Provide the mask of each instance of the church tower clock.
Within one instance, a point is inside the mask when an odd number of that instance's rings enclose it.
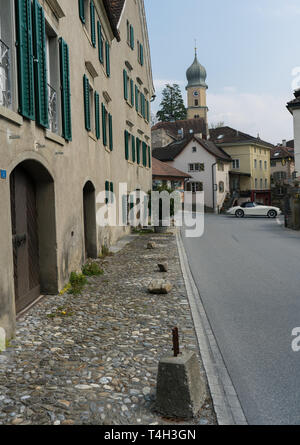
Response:
[[[207,114],[208,110],[206,98],[206,91],[208,87],[206,83],[207,74],[205,69],[199,62],[197,56],[197,50],[195,47],[195,58],[193,63],[188,69],[186,73],[188,83],[186,88],[187,92],[188,106],[187,115],[187,119],[204,118],[207,125]]]

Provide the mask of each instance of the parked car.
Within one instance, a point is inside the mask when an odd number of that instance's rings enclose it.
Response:
[[[281,210],[277,207],[269,206],[258,204],[254,202],[246,202],[241,205],[230,208],[226,213],[230,215],[234,215],[238,218],[242,218],[245,216],[265,216],[269,218],[275,218],[281,214]]]

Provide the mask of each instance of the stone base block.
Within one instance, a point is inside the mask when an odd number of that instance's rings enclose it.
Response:
[[[5,351],[6,349],[6,336],[5,331],[1,326],[0,329],[0,353]]]
[[[157,382],[156,409],[162,414],[166,416],[189,419],[198,414],[204,403],[207,395],[205,382],[200,372],[200,366],[195,352],[185,351],[177,357],[166,357],[161,359],[159,364]]]
[[[149,283],[148,291],[152,294],[168,294],[172,289],[172,284],[168,281],[163,280],[159,280],[155,279],[157,280],[152,280],[150,284]]]

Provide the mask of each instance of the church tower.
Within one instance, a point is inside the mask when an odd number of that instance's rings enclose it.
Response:
[[[208,87],[206,83],[207,74],[205,69],[199,62],[197,58],[197,48],[195,48],[195,58],[193,63],[188,69],[186,73],[188,83],[186,88],[187,92],[188,106],[187,115],[187,119],[204,118],[207,125],[207,114],[208,110],[206,98],[206,91]]]

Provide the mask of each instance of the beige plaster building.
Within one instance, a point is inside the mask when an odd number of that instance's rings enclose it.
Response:
[[[232,162],[230,172],[230,190],[233,197],[241,202],[250,200],[259,202],[268,205],[271,203],[270,180],[270,153],[273,145],[260,139],[228,127],[221,127],[216,129],[210,130],[210,140],[225,151],[231,156]]]
[[[0,177],[1,228],[0,235],[0,327],[5,329],[7,337],[13,335],[16,315],[41,295],[56,294],[68,282],[71,271],[80,269],[87,257],[97,257],[101,252],[101,246],[109,246],[129,230],[125,220],[124,227],[100,227],[96,221],[99,204],[96,199],[99,192],[114,191],[118,202],[126,200],[128,196],[119,196],[119,182],[127,183],[129,192],[139,189],[149,191],[152,181],[150,137],[150,103],[154,93],[146,20],[143,0],[18,0],[0,0]]]

